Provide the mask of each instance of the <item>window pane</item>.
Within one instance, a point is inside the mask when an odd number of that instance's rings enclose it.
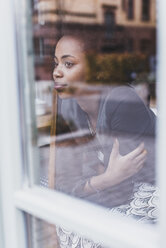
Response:
[[[78,234],[72,231],[71,231],[65,227],[61,227],[53,225],[40,219],[29,216],[30,224],[30,230],[29,230],[31,234],[32,248],[45,248],[66,247],[81,247],[79,248],[87,247],[91,248],[92,247],[102,247],[101,244],[97,243]],[[113,247],[115,246],[110,246]]]
[[[114,212],[119,212],[135,219],[140,222],[153,224],[157,222],[158,212],[158,189],[156,185],[155,156],[156,97],[155,91],[156,79],[156,38],[155,9],[153,7],[153,18],[150,25],[131,18],[131,26],[126,21],[129,16],[124,15],[124,8],[111,1],[106,6],[103,1],[76,1],[73,5],[71,1],[40,1],[32,2],[32,8],[35,84],[36,119],[38,135],[37,140],[40,164],[40,169],[38,173],[40,177],[40,185],[104,206]],[[138,16],[142,9],[141,1],[130,1],[130,17],[134,14]]]
[[[37,248],[39,247],[45,248],[66,247],[86,248],[84,247],[95,248],[108,247],[113,248],[132,247],[133,242],[133,238],[131,236],[131,231],[128,237],[128,242],[126,237],[124,245],[120,240],[116,240],[114,237],[111,243],[110,241],[108,245],[108,240],[104,242],[100,242],[100,240],[103,240],[103,233],[101,233],[96,236],[93,234],[94,240],[90,239],[89,236],[94,232],[90,233],[86,236],[87,235],[82,235],[77,232],[70,230],[64,226],[53,225],[48,222],[42,220],[38,218],[36,218],[32,216],[28,216],[29,224],[28,228],[29,232],[29,246],[33,248]],[[110,222],[110,224],[109,229],[116,228],[118,227],[116,226],[112,227]],[[138,242],[138,243],[136,247],[142,247],[138,245],[144,242]],[[144,240],[145,243],[147,243],[147,240]],[[96,220],[96,225],[100,225],[98,224]],[[131,243],[130,245],[130,241],[131,239]],[[108,215],[109,217],[109,212]]]
[[[134,0],[128,0],[128,19],[130,19],[130,20],[134,18]]]
[[[143,0],[142,3],[142,20],[145,21],[149,21],[150,17],[150,11],[151,1],[149,0]]]

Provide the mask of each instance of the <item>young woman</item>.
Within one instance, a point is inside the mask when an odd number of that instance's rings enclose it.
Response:
[[[98,97],[89,97],[83,93],[87,90],[86,78],[87,66],[86,56],[88,51],[86,42],[79,37],[69,36],[64,36],[58,42],[55,51],[55,65],[53,73],[54,82],[54,86],[58,93],[59,97],[59,111],[68,125],[72,132],[71,120],[80,129],[88,128],[94,142],[85,143],[83,147],[80,143],[81,155],[78,160],[72,160],[66,156],[66,161],[62,154],[56,164],[56,189],[78,197],[82,197],[86,199],[110,208],[127,203],[131,198],[134,182],[139,181],[154,183],[155,178],[154,167],[154,144],[155,122],[155,117],[151,111],[147,108],[131,87],[127,86],[116,86],[105,92]],[[70,89],[80,86],[80,92],[69,98]]]
[[[153,185],[155,181],[154,155],[155,116],[137,95],[133,88],[126,86],[113,86],[94,96],[85,94],[89,86],[86,82],[87,64],[86,56],[89,51],[86,41],[80,37],[72,36],[64,36],[58,41],[55,51],[55,65],[53,73],[54,83],[54,87],[58,93],[58,112],[67,125],[74,138],[74,129],[83,131],[88,130],[89,138],[85,138],[83,144],[79,139],[75,138],[75,144],[56,151],[56,189],[74,196],[83,198],[106,207],[114,211],[122,212],[123,214],[132,216],[140,220],[149,220],[153,222],[155,218],[152,214],[153,204],[149,207],[145,202],[152,202]],[[100,247],[100,246],[71,232],[60,227],[56,227],[61,247],[85,247],[87,243],[89,247]],[[80,89],[76,93],[72,94],[74,86]],[[136,184],[140,188],[136,188],[138,199],[134,194]],[[144,187],[145,183],[149,183],[148,187]],[[144,196],[144,201],[138,197]]]

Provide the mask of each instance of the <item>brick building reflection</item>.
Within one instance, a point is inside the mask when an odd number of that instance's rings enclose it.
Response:
[[[101,53],[125,53],[123,52],[133,53],[138,52],[145,53],[149,56],[155,55],[156,37],[156,12],[155,8],[156,0],[74,0],[32,0],[33,20],[34,25],[33,26],[35,58],[35,64],[36,80],[51,80],[51,62],[55,45],[57,40],[63,33],[71,34],[75,34],[79,32],[83,33],[94,45],[97,51]]]

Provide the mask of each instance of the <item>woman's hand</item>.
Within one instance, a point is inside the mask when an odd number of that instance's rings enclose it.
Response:
[[[134,150],[126,155],[124,156],[120,155],[119,150],[119,141],[116,139],[114,142],[113,147],[111,152],[107,169],[99,175],[91,177],[87,182],[84,189],[87,194],[97,192],[120,183],[126,179],[132,176],[140,170],[143,166],[146,159],[147,152],[144,148],[144,144],[142,143]]]
[[[105,187],[109,187],[119,183],[132,176],[140,170],[143,166],[146,159],[147,152],[144,147],[143,143],[140,144],[136,149],[124,156],[120,155],[119,150],[119,143],[118,139],[115,139],[112,150],[110,156],[108,166],[106,170],[103,174],[103,182],[105,186]]]

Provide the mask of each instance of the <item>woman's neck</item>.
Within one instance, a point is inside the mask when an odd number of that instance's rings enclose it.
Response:
[[[96,95],[80,96],[78,97],[77,100],[78,103],[83,110],[87,113],[91,124],[93,129],[95,130],[96,128],[98,114],[99,108],[99,103],[100,99],[98,98],[100,98],[98,94],[97,95],[95,94]]]

